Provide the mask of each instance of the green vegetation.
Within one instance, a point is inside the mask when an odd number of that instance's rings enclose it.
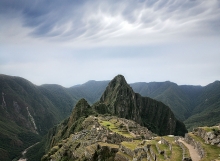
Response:
[[[178,86],[177,84],[170,82],[162,82],[140,83],[135,83],[131,84],[131,86],[135,92],[139,93],[143,96],[147,96],[162,102],[169,106],[174,113],[177,118],[185,123],[188,130],[191,130],[199,126],[212,126],[220,123],[220,99],[219,101],[220,95],[220,81],[216,81],[204,87],[200,86],[196,86],[184,85]]]
[[[132,150],[133,150],[142,142],[139,140],[135,140],[132,142],[121,142],[122,145]]]
[[[173,113],[169,108],[169,107],[162,103],[147,97],[143,97],[132,90],[132,89],[127,83],[125,79],[122,75],[118,75],[110,82],[105,91],[100,99],[100,103],[106,104],[111,115],[115,115],[119,117],[134,120],[138,123],[146,127],[153,132],[160,135],[166,135],[172,133],[172,134],[184,136],[187,131],[184,124],[178,121],[175,117]],[[176,122],[171,125],[167,123],[171,122],[169,121]]]
[[[99,121],[100,124],[106,127],[113,132],[117,133],[126,137],[131,138],[132,138],[132,135],[126,130],[124,130],[112,123],[113,122],[107,121]]]
[[[182,158],[182,151],[181,147],[176,144],[175,142],[175,138],[173,137],[167,136],[163,136],[164,139],[169,142],[172,146],[172,153],[169,149],[167,152],[169,153],[166,155],[171,156],[171,160],[174,161],[181,160]]]
[[[215,145],[213,145],[205,144],[203,139],[191,133],[188,134],[195,140],[199,142],[200,142],[206,153],[204,158],[201,159],[201,161],[208,161],[212,160],[219,159],[220,152],[220,148]]]
[[[33,153],[36,157],[42,155],[49,146],[50,139],[54,139],[54,144],[61,139],[66,138],[72,133],[83,129],[82,123],[86,117],[92,114],[98,116],[98,114],[115,115],[129,119],[134,119],[154,132],[158,134],[165,135],[168,128],[175,128],[164,124],[170,118],[176,121],[176,129],[172,132],[178,135],[183,135],[185,128],[181,122],[177,121],[169,108],[162,103],[149,98],[141,98],[140,94],[135,94],[122,76],[120,76],[112,81],[107,88],[108,81],[91,81],[79,86],[75,86],[70,88],[65,88],[58,85],[47,85],[37,86],[22,78],[0,75],[0,92],[4,94],[4,99],[5,103],[0,98],[0,160],[11,160],[19,156],[24,149],[33,144],[39,141],[42,136],[47,133],[49,129],[67,117],[71,112],[73,107],[79,99],[85,97],[89,103],[93,103],[102,97],[93,107],[87,106],[83,110],[79,107],[72,118],[66,120],[50,131],[43,143],[38,144],[30,150],[35,149],[39,154]],[[175,115],[181,120],[185,120],[188,129],[198,126],[213,126],[220,122],[220,99],[220,82],[217,81],[204,87],[186,86],[179,86],[171,82],[142,84],[131,85],[134,90],[140,93],[144,96],[148,96],[161,101],[170,106]],[[122,125],[115,120],[111,120],[104,126],[112,131],[127,137],[132,137]],[[27,111],[27,106],[30,113],[33,117],[35,121],[39,135],[35,134],[33,124]],[[218,129],[203,128],[207,131],[214,131],[218,133]],[[139,116],[133,109],[141,104],[138,112]],[[149,108],[141,108],[146,105]],[[60,135],[53,138],[55,134]],[[29,152],[28,156],[33,158]],[[106,92],[101,96],[106,88]],[[137,100],[141,100],[139,103]]]
[[[201,128],[207,132],[218,131],[219,129],[219,127],[218,126],[214,126],[210,127],[204,126],[206,127],[199,127]]]

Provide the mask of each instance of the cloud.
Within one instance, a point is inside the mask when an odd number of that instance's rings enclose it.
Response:
[[[29,1],[25,0],[21,1],[4,0],[0,2],[1,15],[9,14],[13,14],[18,17],[22,22],[22,27],[29,29],[29,35],[33,38],[43,38],[49,41],[74,42],[86,42],[90,43],[99,42],[114,43],[115,41],[123,45],[123,44],[139,42],[149,42],[148,37],[152,40],[159,41],[160,37],[166,37],[164,41],[178,37],[195,34],[200,35],[215,35],[220,33],[218,28],[220,21],[220,1],[218,0],[203,1],[197,0],[188,0],[184,1],[180,0],[159,0],[155,1],[151,0],[141,1],[130,0],[114,1],[110,0],[106,1],[97,0],[91,1],[77,1],[63,0],[45,1],[41,0],[37,1]]]
[[[97,80],[109,80],[119,73],[124,74],[128,82],[147,81],[163,81],[168,80],[173,81],[179,84],[200,84],[205,85],[215,80],[220,78],[219,72],[220,46],[219,48],[220,36],[220,0],[214,0],[105,0],[37,0],[31,1],[27,0],[15,1],[17,0],[0,0],[0,73],[21,76],[37,84],[50,83],[57,83],[68,86],[85,82],[92,79]]]

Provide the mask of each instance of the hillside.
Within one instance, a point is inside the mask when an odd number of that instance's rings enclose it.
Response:
[[[88,99],[89,104],[92,104],[98,101],[103,93],[109,82],[110,81],[96,81],[92,80],[80,85],[75,86],[68,88],[67,87],[67,91],[74,97],[78,100],[82,98],[86,98],[87,101]]]
[[[219,117],[220,105],[219,107],[220,101],[220,81],[215,81],[215,82],[203,87],[201,86],[197,86],[185,85],[179,86],[174,83],[170,82],[166,82],[138,83],[131,84],[131,86],[135,92],[139,93],[143,96],[151,97],[152,98],[161,101],[170,107],[174,113],[176,117],[185,123],[187,128],[192,130],[193,127],[202,126],[211,126],[215,125],[220,122]]]
[[[79,113],[78,109],[85,109],[80,112],[82,112],[89,108],[93,114],[92,109],[85,100],[81,100],[74,109],[79,108],[73,112],[69,119],[53,129],[53,134],[50,134],[51,140],[46,154],[42,157],[41,161],[58,161],[62,160],[75,161],[104,160],[111,161],[129,161],[133,160],[154,161],[163,161],[167,160],[174,161],[192,161],[193,158],[196,161],[207,161],[220,159],[220,140],[218,139],[220,136],[220,127],[217,126],[213,127],[201,127],[196,129],[191,133],[186,134],[184,138],[177,136],[170,135],[166,136],[158,136],[150,131],[145,127],[143,127],[134,121],[109,115],[90,115],[86,117],[83,113]],[[74,125],[71,120],[75,118],[75,116],[80,116],[82,117],[77,119],[81,121]],[[68,130],[68,135],[65,134]]]
[[[53,161],[64,160],[78,161],[97,160],[120,161],[142,160],[147,161],[163,161],[167,160],[174,161],[179,161],[183,160],[188,161],[200,161],[220,160],[220,143],[210,139],[207,145],[207,140],[211,135],[217,138],[220,134],[214,134],[215,131],[210,130],[217,127],[201,127],[186,135],[185,138],[173,136],[165,136],[159,137],[147,130],[137,124],[133,131],[137,132],[135,136],[131,131],[130,135],[126,128],[121,128],[117,125],[124,124],[120,126],[126,126],[125,122],[129,122],[131,127],[133,122],[126,119],[122,120],[116,117],[106,117],[108,118],[90,116],[82,123],[86,129],[72,134],[66,139],[61,141],[50,149],[48,153],[42,157],[42,161],[47,161],[52,159]],[[139,138],[138,137],[140,133],[138,133],[139,130],[145,131],[148,137],[143,136]],[[88,122],[92,122],[89,127]],[[219,128],[217,132],[220,132]],[[207,130],[211,131],[211,132],[205,131]]]
[[[78,100],[85,98],[88,102],[91,105],[100,99],[103,93],[108,85],[109,81],[89,81],[81,85],[79,85],[68,88],[53,84],[54,85],[49,84],[38,86],[22,78],[4,75],[0,75],[0,90],[1,94],[0,105],[0,138],[1,142],[0,147],[0,151],[5,160],[11,160],[20,155],[20,152],[30,145],[36,142],[56,124],[67,117],[71,114],[72,109]],[[217,81],[204,87],[198,86],[187,86],[189,85],[179,86],[176,83],[168,82],[134,83],[130,85],[135,92],[141,94],[141,96],[148,97],[158,100],[169,106],[177,118],[185,123],[187,128],[191,129],[194,127],[207,125],[210,126],[214,125],[220,122],[219,118],[220,110],[220,91],[220,82]],[[104,106],[96,106],[97,110],[101,113],[110,112],[105,109]],[[134,94],[139,98],[139,94]],[[118,116],[122,116],[119,111]],[[155,127],[151,126],[151,130]]]
[[[203,87],[201,86],[183,85],[178,85],[172,82],[167,81],[165,82],[153,82],[147,83],[143,82],[135,83],[130,84],[135,93],[139,93],[140,95],[145,97],[149,97],[162,102],[166,105],[170,107],[174,114],[178,119],[182,121],[186,124],[187,128],[192,130],[193,127],[202,126],[212,126],[219,122],[219,112],[220,108],[219,103],[220,105],[219,97],[220,89],[219,85],[220,81],[216,81],[207,85]],[[108,85],[109,81],[88,81],[87,83],[70,88],[72,91],[71,95],[73,96],[77,94],[77,98],[83,98],[87,99],[90,104],[95,103],[102,95]],[[89,92],[90,96],[84,93]],[[81,92],[82,90],[86,92]],[[91,94],[93,99],[91,99]],[[208,102],[204,100],[209,100]]]
[[[41,136],[47,133],[49,129],[69,115],[72,109],[74,102],[72,98],[68,97],[62,93],[56,93],[56,91],[50,91],[43,87],[44,86],[39,87],[24,79],[19,77],[13,77],[4,75],[0,75],[0,89],[1,93],[0,106],[0,142],[1,140],[0,149],[1,153],[0,160],[11,160],[20,155],[22,150],[40,140]],[[65,96],[65,100],[61,99]],[[61,92],[61,90],[58,91]]]
[[[118,75],[110,82],[102,96],[100,102],[107,106],[109,112],[113,115],[124,118],[136,121],[141,125],[146,127],[150,129],[151,131],[160,135],[174,134],[178,135],[182,135],[186,132],[185,125],[177,120],[172,112],[169,107],[162,103],[152,99],[148,97],[143,97],[139,94],[135,93],[131,87],[127,83],[125,79],[122,75]]]
[[[157,134],[164,135],[169,134],[184,135],[187,131],[183,123],[177,120],[171,110],[167,106],[162,103],[152,99],[146,97],[142,97],[138,94],[134,93],[131,87],[127,83],[124,77],[120,75],[118,75],[109,83],[107,88],[98,102],[91,106],[88,103],[85,99],[81,99],[75,106],[69,118],[68,118],[50,130],[46,137],[41,142],[42,146],[47,153],[50,149],[58,144],[63,140],[80,131],[88,132],[90,128],[96,126],[100,123],[107,126],[114,126],[111,128],[116,130],[113,136],[118,136],[120,141],[124,140],[131,141],[131,138],[151,138],[154,134],[148,130],[151,130]],[[87,136],[85,141],[91,142],[91,139],[100,135],[101,140],[105,138],[106,132],[105,130],[100,133],[89,133],[89,136]],[[38,156],[34,156],[30,153],[26,155],[29,159],[33,160],[39,157],[43,153],[39,153]],[[108,118],[119,120],[117,126],[112,124],[112,122],[108,122]],[[123,126],[127,128],[122,131],[115,128],[118,127],[124,128]],[[81,149],[79,154],[83,154],[83,149]],[[44,160],[47,160],[49,157],[45,156]],[[36,147],[34,151],[39,151]],[[135,130],[138,126],[138,132]],[[131,126],[128,130],[128,125]],[[130,140],[125,138],[130,137]],[[112,142],[113,144],[116,140]],[[75,145],[78,147],[79,145]]]

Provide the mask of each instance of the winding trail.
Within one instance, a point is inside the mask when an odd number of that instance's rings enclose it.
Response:
[[[195,148],[191,145],[185,142],[184,140],[180,139],[178,141],[184,144],[189,150],[192,161],[200,161],[201,159],[196,150],[197,149],[193,149]]]
[[[25,157],[26,152],[31,148],[41,142],[38,142],[34,144],[29,147],[22,152],[22,158],[21,158],[17,161],[27,161],[27,159]]]

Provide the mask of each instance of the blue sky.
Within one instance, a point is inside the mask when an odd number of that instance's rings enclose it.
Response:
[[[169,80],[178,84],[205,85],[216,80],[220,80],[220,6],[220,0],[123,0],[119,1],[113,0],[46,0],[35,0],[31,1],[25,0],[0,0],[0,73],[10,75],[23,77],[38,85],[48,83],[59,84],[67,87],[83,83],[89,80],[109,80],[118,74],[123,74],[129,83],[138,82],[150,82],[155,81],[159,82]]]

